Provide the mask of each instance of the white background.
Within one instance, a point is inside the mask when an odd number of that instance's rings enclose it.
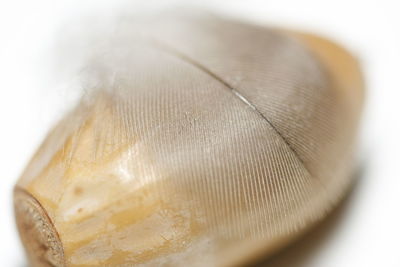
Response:
[[[338,0],[332,1],[313,0],[295,1],[284,0],[274,1],[213,1],[189,2],[216,10],[262,23],[298,28],[322,34],[346,46],[359,58],[363,66],[368,88],[367,98],[361,131],[359,180],[348,199],[328,219],[305,238],[275,257],[267,266],[350,267],[380,266],[391,267],[400,266],[400,177],[399,173],[400,159],[400,100],[400,4],[396,1],[383,0],[377,1]],[[18,177],[49,128],[68,106],[75,96],[63,82],[57,80],[52,74],[51,67],[57,67],[52,60],[54,40],[62,35],[61,26],[68,22],[91,13],[114,14],[120,5],[119,1],[47,0],[18,0],[10,1],[0,0],[0,195],[0,266],[27,266],[14,226],[12,207],[12,187]],[[169,5],[171,1],[147,1],[146,5]],[[128,7],[140,10],[141,3],[132,4]]]

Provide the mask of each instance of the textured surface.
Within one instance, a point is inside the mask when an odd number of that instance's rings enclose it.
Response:
[[[25,244],[30,258],[30,264],[33,266],[62,266],[64,258],[62,245],[60,242],[57,232],[54,228],[51,221],[46,212],[35,199],[24,191],[16,190],[15,193],[15,202],[18,203],[16,210],[18,228]]]
[[[84,75],[88,92],[76,110],[72,112],[52,131],[27,168],[17,186],[33,195],[45,209],[58,232],[64,250],[66,266],[119,266],[137,264],[205,265],[229,265],[245,261],[258,253],[269,253],[323,217],[340,198],[351,181],[352,145],[360,107],[360,84],[340,75],[340,70],[323,60],[340,60],[321,57],[328,48],[315,50],[315,46],[325,44],[308,37],[193,13],[189,16],[166,16],[143,23],[121,21],[117,32],[110,36],[105,45],[87,59],[87,70]],[[346,69],[351,59],[345,56],[346,60],[338,65]]]

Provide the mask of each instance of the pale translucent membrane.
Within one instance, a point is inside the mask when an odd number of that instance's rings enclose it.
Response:
[[[260,253],[270,253],[321,219],[340,199],[351,182],[352,155],[354,138],[361,105],[360,83],[339,81],[338,73],[315,48],[311,38],[206,15],[166,15],[142,22],[122,21],[113,35],[105,37],[107,45],[87,59],[85,79],[91,87],[76,109],[55,127],[32,160],[16,187],[30,193],[45,209],[63,245],[65,266],[130,266],[134,264],[184,266],[207,266],[240,264]]]

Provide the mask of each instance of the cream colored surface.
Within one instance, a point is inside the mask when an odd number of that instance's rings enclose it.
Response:
[[[88,72],[83,75],[91,87],[87,96],[50,134],[29,165],[16,186],[30,193],[44,208],[58,233],[63,246],[65,266],[129,266],[133,264],[184,266],[234,265],[251,261],[262,253],[271,253],[299,235],[324,217],[340,200],[351,182],[353,143],[361,106],[362,84],[356,64],[344,51],[323,40],[293,34],[202,14],[182,15],[168,14],[160,18],[152,19],[145,24],[122,21],[116,34],[108,38],[109,44],[87,59]]]

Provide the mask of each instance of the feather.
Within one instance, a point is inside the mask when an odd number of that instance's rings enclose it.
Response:
[[[121,21],[114,32],[100,37],[105,44],[86,58],[82,79],[87,92],[78,105],[51,131],[17,183],[15,191],[15,205],[18,227],[32,266],[188,266],[233,266],[245,264],[262,255],[268,255],[290,242],[323,218],[340,200],[352,182],[353,154],[357,126],[362,106],[363,90],[362,78],[356,60],[344,50],[331,42],[313,35],[255,25],[207,14],[173,12],[139,21],[127,18]]]

